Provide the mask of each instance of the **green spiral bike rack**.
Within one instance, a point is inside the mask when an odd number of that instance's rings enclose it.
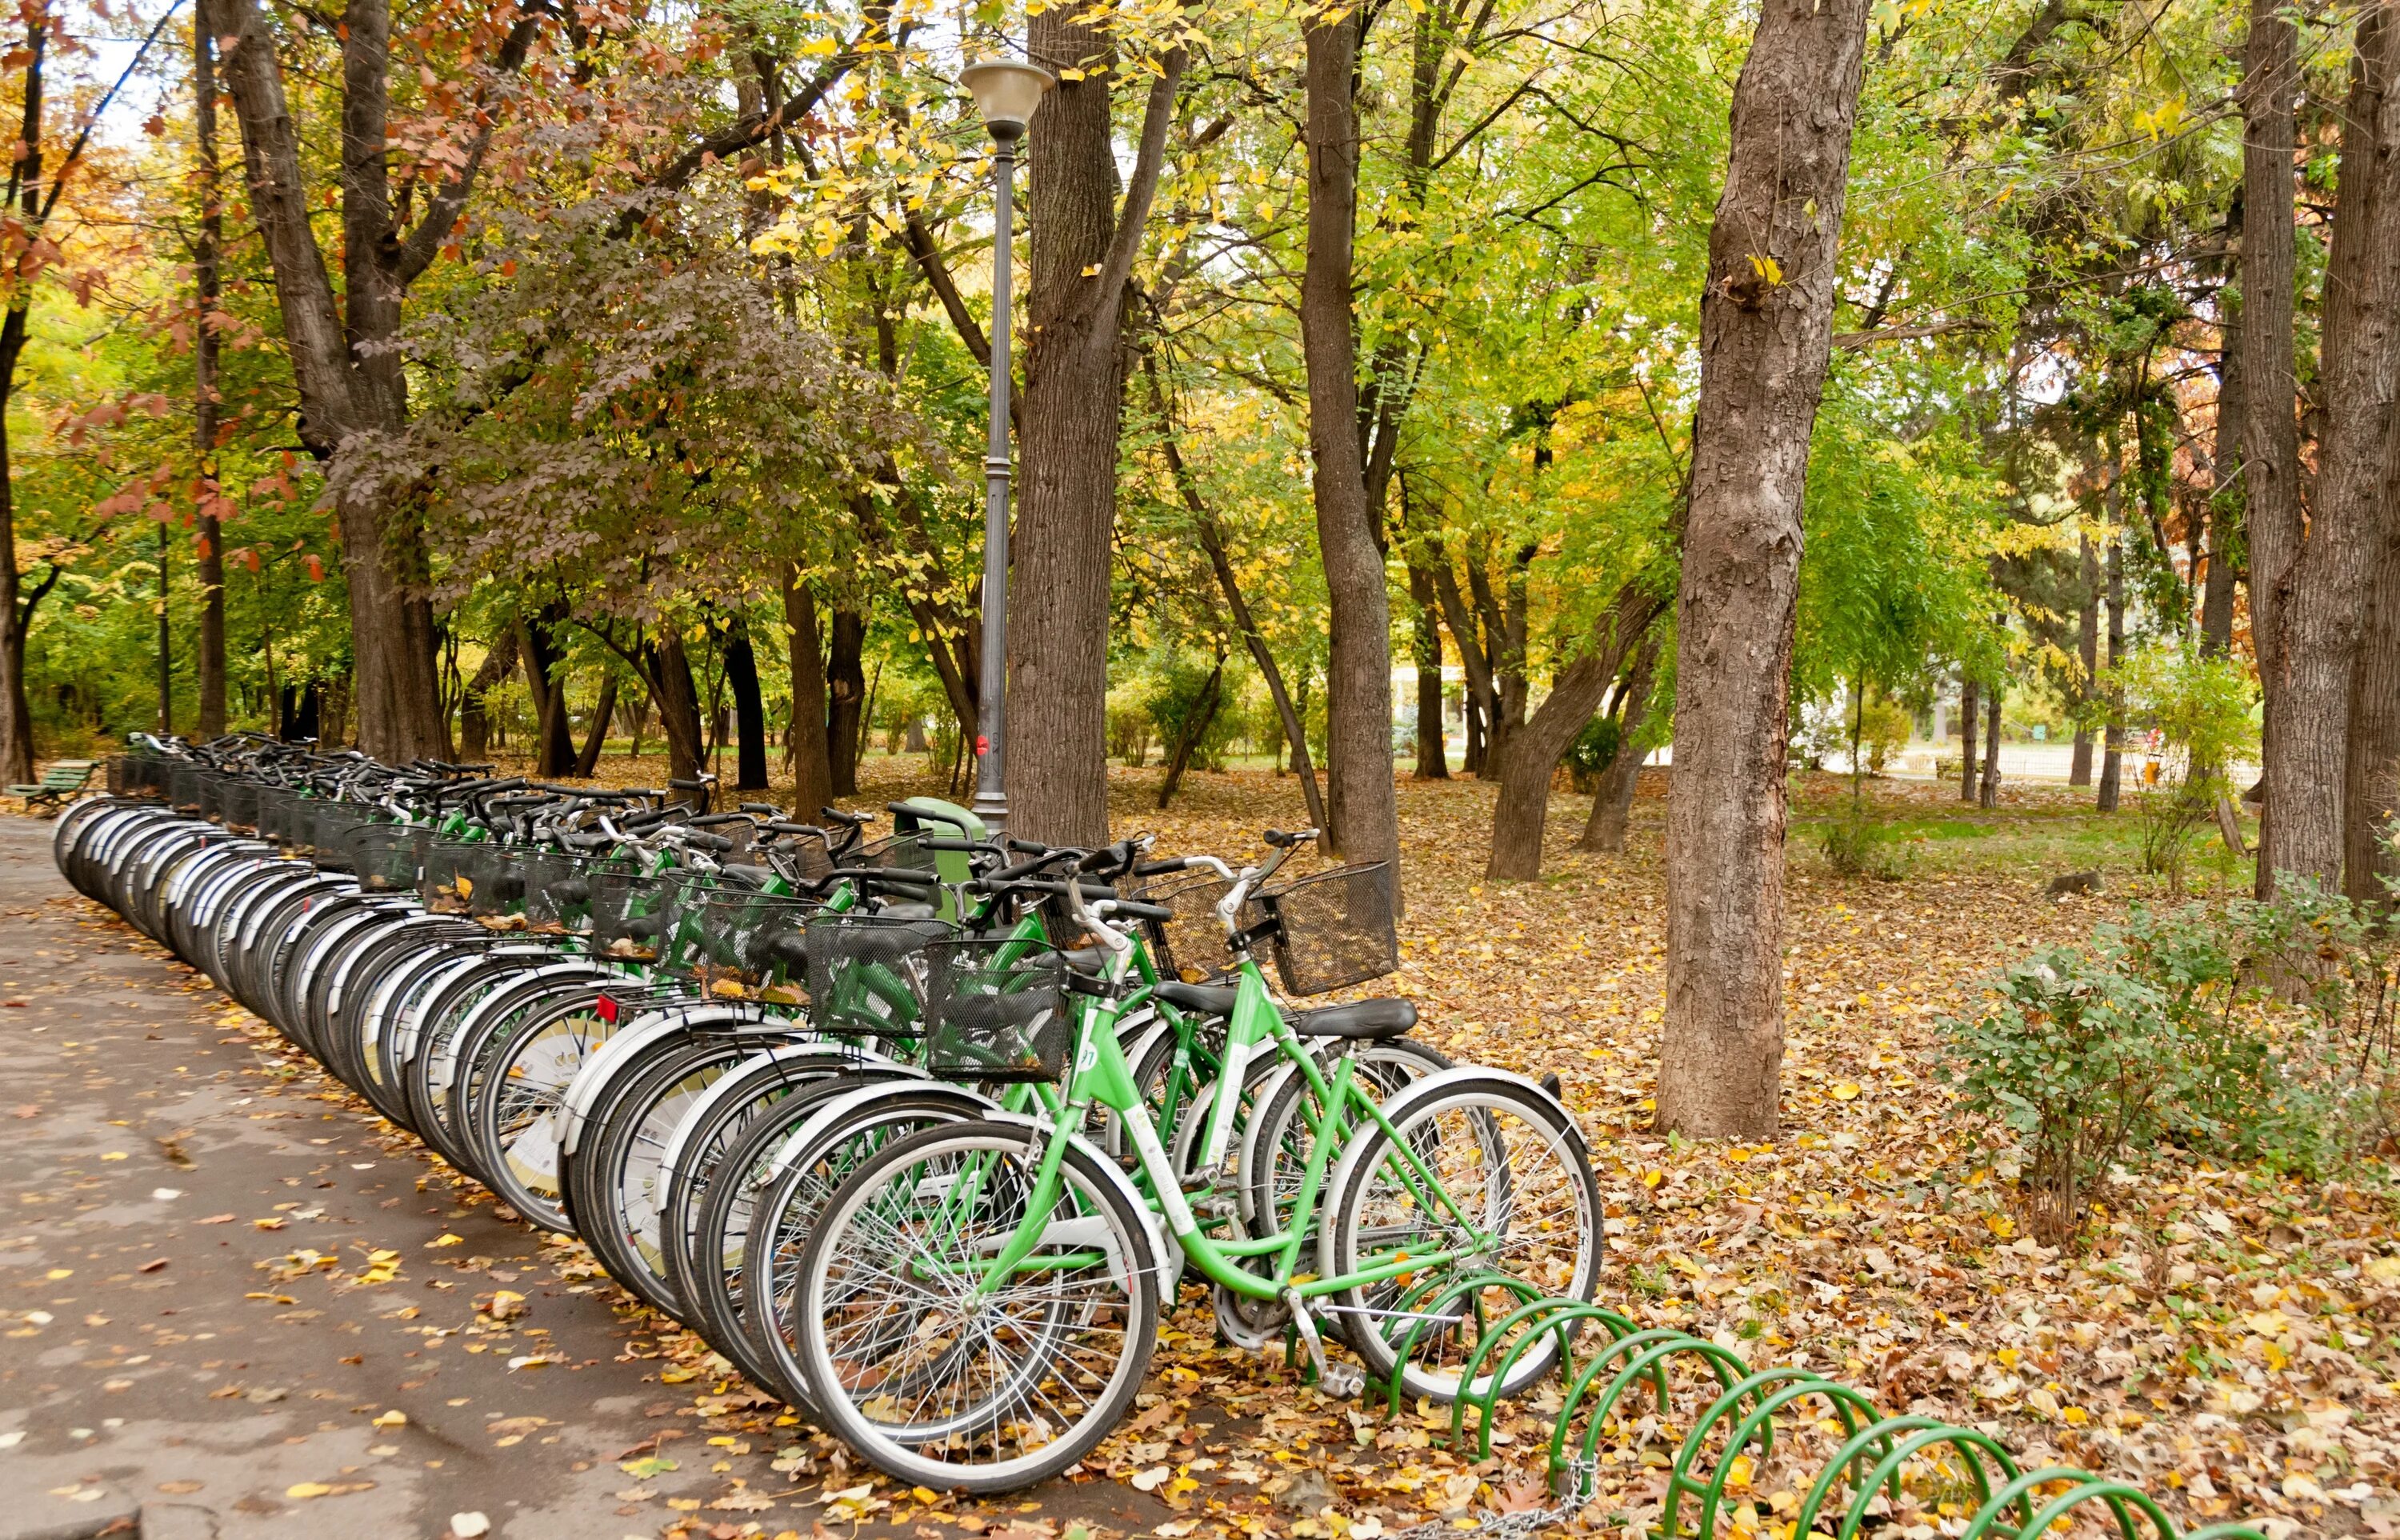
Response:
[[[2068,1465],[2023,1469],[2002,1442],[1983,1432],[1918,1414],[1885,1416],[1861,1391],[1798,1368],[1754,1370],[1726,1347],[1680,1329],[1642,1327],[1622,1314],[1587,1301],[1542,1296],[1518,1277],[1490,1273],[1421,1282],[1394,1301],[1387,1335],[1402,1366],[1432,1341],[1472,1320],[1478,1338],[1459,1374],[1469,1390],[1451,1404],[1451,1448],[1488,1460],[1500,1394],[1515,1366],[1545,1338],[1555,1340],[1565,1389],[1550,1432],[1547,1473],[1561,1516],[1579,1510],[1597,1496],[1602,1442],[1646,1390],[1660,1420],[1672,1416],[1671,1368],[1698,1373],[1716,1393],[1675,1451],[1654,1533],[1660,1540],[1714,1540],[1732,1532],[1726,1498],[1745,1451],[1762,1458],[1773,1450],[1779,1415],[1837,1424],[1842,1439],[1790,1517],[1767,1521],[1761,1531],[1856,1540],[1877,1516],[1871,1511],[1879,1493],[1902,1499],[1903,1472],[1916,1462],[1945,1464],[1958,1502],[1977,1505],[1960,1540],[2032,1540],[2087,1506],[2099,1504],[2124,1540],[2268,1540],[2263,1529],[2230,1521],[2185,1532],[2140,1488]],[[1401,1411],[1401,1375],[1397,1370],[1383,1390],[1389,1413]],[[1494,1317],[1483,1302],[1492,1294],[1516,1300],[1515,1307]],[[1588,1330],[1598,1345],[1578,1358],[1573,1347]]]

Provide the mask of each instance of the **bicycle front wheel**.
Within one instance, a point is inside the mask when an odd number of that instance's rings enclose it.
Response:
[[[1481,1395],[1503,1350],[1485,1356],[1470,1387],[1465,1381],[1485,1327],[1534,1297],[1593,1298],[1602,1259],[1602,1198],[1583,1139],[1565,1109],[1533,1084],[1502,1073],[1464,1069],[1424,1080],[1385,1105],[1393,1132],[1370,1124],[1342,1154],[1320,1249],[1322,1274],[1335,1278],[1407,1258],[1459,1251],[1462,1256],[1333,1296],[1346,1337],[1372,1379],[1387,1383],[1407,1346],[1401,1394],[1446,1402],[1469,1388]],[[1561,1345],[1555,1331],[1515,1361],[1499,1394],[1515,1395],[1553,1369]],[[1455,1288],[1478,1274],[1515,1279],[1518,1288]]]
[[[871,1465],[906,1483],[981,1493],[1013,1491],[1058,1474],[1095,1448],[1131,1405],[1154,1344],[1159,1309],[1153,1240],[1143,1215],[1084,1150],[1068,1149],[1058,1192],[1031,1255],[989,1290],[978,1289],[987,1266],[1026,1219],[1041,1152],[1030,1130],[980,1124],[934,1127],[893,1144],[864,1163],[830,1199],[801,1259],[796,1315],[804,1376],[825,1423]]]

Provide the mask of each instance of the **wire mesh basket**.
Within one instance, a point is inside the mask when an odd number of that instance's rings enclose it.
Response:
[[[619,961],[649,962],[658,961],[675,920],[676,904],[685,883],[679,879],[643,875],[631,870],[596,869],[592,875],[591,937],[594,954]]]
[[[1301,879],[1256,896],[1255,905],[1276,922],[1273,954],[1285,992],[1296,997],[1316,995],[1384,976],[1398,967],[1392,871],[1387,862],[1343,866]]]
[[[937,1077],[977,1081],[1051,1081],[1062,1077],[1072,1035],[1072,1016],[1065,987],[1066,970],[1061,955],[1045,946],[1019,938],[953,939],[933,944],[924,953],[931,964],[926,1013],[927,1032],[924,1068]]]
[[[178,764],[170,770],[167,777],[168,800],[174,811],[180,813],[197,814],[201,811],[203,784],[215,773],[206,768],[189,764]]]
[[[230,778],[225,771],[207,769],[199,773],[197,784],[197,798],[199,815],[206,820],[223,822],[223,791]]]
[[[775,1004],[798,1005],[804,1002],[807,972],[806,936],[810,920],[823,908],[818,901],[787,895],[770,895],[743,890],[717,888],[701,896],[693,922],[676,939],[677,957],[689,959],[689,968],[705,994],[719,998],[757,1000]]]
[[[229,830],[247,833],[255,831],[259,806],[260,784],[247,779],[228,775],[221,784],[219,789],[219,811],[225,825]]]
[[[1232,884],[1211,874],[1197,877],[1169,878],[1154,887],[1147,883],[1125,891],[1126,897],[1174,910],[1171,920],[1142,921],[1142,929],[1161,976],[1196,983],[1220,974],[1233,961],[1216,907]]]
[[[937,920],[844,913],[817,916],[807,924],[803,946],[811,1026],[824,1034],[845,1036],[915,1037],[922,1034],[930,963],[925,950],[955,934],[951,927]]]
[[[339,872],[351,869],[348,838],[355,831],[380,822],[373,811],[361,805],[327,801],[314,804],[312,842],[313,859],[322,867]]]
[[[827,877],[836,867],[827,841],[822,834],[793,836],[772,846],[778,863],[793,879],[804,883],[816,883]]]
[[[631,870],[608,858],[546,850],[529,850],[524,854],[523,918],[529,932],[552,934],[587,934],[593,928],[595,874],[605,870]]]
[[[489,930],[521,930],[525,927],[525,911],[528,861],[534,852],[525,846],[503,845],[486,848],[491,851],[469,898],[468,913]]]
[[[491,868],[498,847],[490,842],[436,839],[430,844],[423,859],[419,893],[428,911],[443,914],[469,915],[475,891]]]
[[[258,790],[255,827],[259,838],[288,847],[291,809],[298,799],[296,792],[288,786],[264,784]]]
[[[384,824],[354,827],[345,838],[349,862],[362,890],[376,893],[394,893],[418,888],[425,858],[431,840],[430,829],[421,825]]]

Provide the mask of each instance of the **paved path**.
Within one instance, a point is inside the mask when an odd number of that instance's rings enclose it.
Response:
[[[698,1533],[811,1532],[826,1445],[743,1397],[711,1397],[708,1383],[664,1384],[648,1323],[577,1249],[497,1217],[479,1191],[459,1194],[434,1163],[161,949],[73,893],[51,865],[48,825],[0,817],[0,1540],[118,1534],[246,1537],[443,1536],[456,1513],[485,1514],[496,1540],[605,1540],[693,1526]],[[1111,1485],[1030,1492],[1049,1514],[1146,1530],[1168,1511]],[[636,1480],[620,1463],[653,1452],[676,1465]],[[806,1465],[784,1476],[769,1461],[797,1441]]]

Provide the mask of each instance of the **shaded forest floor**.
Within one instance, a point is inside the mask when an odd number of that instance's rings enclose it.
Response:
[[[2265,1520],[2275,1533],[2390,1534],[2400,1525],[2400,1383],[2390,1334],[2400,1309],[2400,1243],[2388,1169],[2364,1162],[2339,1182],[2308,1183],[2161,1152],[2114,1188],[2078,1253],[2042,1248],[2023,1233],[2012,1188],[1935,1076],[1941,1015],[1970,1003],[1979,979],[2041,943],[2073,940],[2158,888],[2134,873],[2137,813],[2090,814],[2079,791],[2011,789],[1996,812],[1960,808],[1953,787],[1875,783],[1868,797],[1912,842],[1911,875],[1891,883],[1836,879],[1809,841],[1848,796],[1846,782],[1811,778],[1798,788],[1788,905],[1788,1029],[1780,1140],[1698,1147],[1648,1134],[1663,978],[1663,774],[1645,777],[1625,856],[1574,852],[1589,799],[1555,797],[1542,881],[1493,886],[1480,879],[1493,788],[1468,780],[1402,785],[1407,907],[1401,972],[1379,988],[1418,1001],[1426,1038],[1455,1057],[1559,1075],[1591,1139],[1609,1209],[1602,1301],[1646,1326],[1675,1326],[1713,1339],[1757,1367],[1795,1364],[1861,1388],[1884,1412],[1916,1411],[1987,1429],[2034,1465],[2077,1465],[2146,1487],[2182,1520]],[[1329,1402],[1278,1364],[1215,1345],[1205,1295],[1188,1290],[1166,1334],[1143,1403],[1080,1479],[1127,1483],[1171,1511],[1156,1533],[1372,1536],[1480,1503],[1534,1506],[1555,1386],[1503,1415],[1497,1461],[1479,1467],[1445,1448],[1446,1411]],[[1115,770],[1111,776],[1116,832],[1156,831],[1160,850],[1248,854],[1261,827],[1302,821],[1297,783],[1257,771],[1193,775],[1171,810],[1154,810],[1158,772]],[[827,1474],[817,1516],[932,1537],[935,1522],[1021,1540],[1092,1528],[1064,1504],[969,1506],[861,1481],[822,1443],[806,1459]],[[1603,1445],[1602,1494],[1582,1524],[1611,1534],[1657,1519],[1668,1457],[1704,1395],[1667,1418],[1628,1419]],[[1831,1444],[1822,1424],[1740,1470],[1720,1533],[1780,1531]],[[794,1438],[688,1338],[662,1331],[661,1369],[720,1438]],[[941,787],[918,758],[868,756],[857,808]],[[1887,1521],[1913,1540],[1957,1531],[1974,1502],[1912,1495]],[[2101,869],[2100,892],[2052,900],[2043,885],[2062,871]],[[662,763],[609,758],[602,777],[624,784],[664,774]],[[2230,862],[2202,860],[2192,885],[2247,885]],[[744,1520],[693,1512],[681,1526],[731,1537]],[[760,1515],[770,1535],[793,1520]]]

